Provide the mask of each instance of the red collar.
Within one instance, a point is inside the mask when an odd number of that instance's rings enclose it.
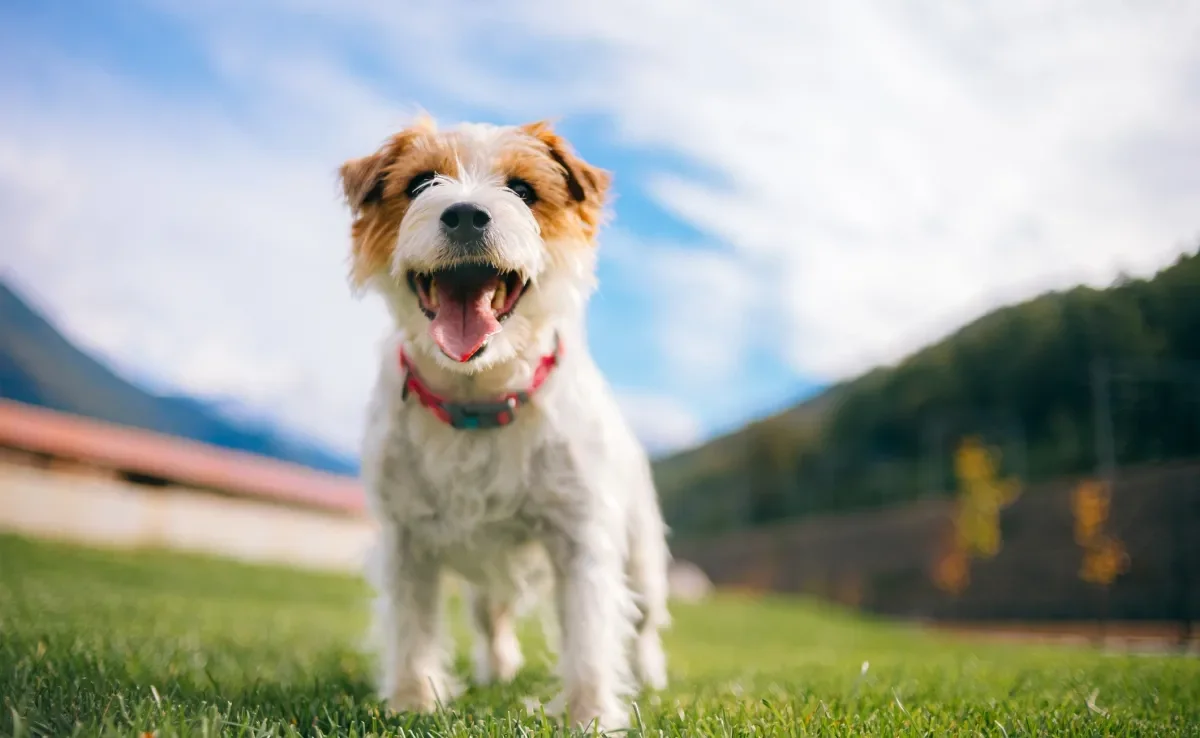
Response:
[[[407,399],[410,392],[416,395],[421,404],[428,409],[439,419],[457,429],[486,429],[509,425],[514,419],[517,408],[528,403],[531,397],[542,385],[559,362],[562,353],[559,338],[555,335],[553,352],[542,357],[535,371],[528,390],[509,393],[495,400],[478,402],[451,402],[434,393],[417,375],[402,346],[399,350],[399,363],[404,376],[403,382],[402,399]]]

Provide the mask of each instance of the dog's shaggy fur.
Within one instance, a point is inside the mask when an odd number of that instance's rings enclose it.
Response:
[[[394,710],[429,711],[456,696],[443,635],[442,573],[453,570],[470,583],[468,601],[476,638],[475,677],[481,682],[512,679],[523,659],[513,626],[545,571],[552,575],[559,634],[560,704],[572,722],[612,729],[628,725],[627,697],[639,686],[661,689],[667,677],[659,630],[668,623],[666,534],[647,459],[586,348],[584,309],[594,286],[596,232],[601,224],[610,176],[580,159],[547,123],[508,127],[468,123],[443,131],[426,117],[393,136],[375,153],[342,165],[341,180],[352,212],[352,283],[382,295],[395,322],[369,409],[361,466],[370,507],[381,528],[372,577],[379,594],[376,626],[380,636],[383,697]],[[402,347],[416,374],[435,392],[454,401],[484,400],[528,388],[535,368],[558,339],[563,349],[557,366],[509,426],[483,430],[456,430],[406,392],[398,354]],[[476,287],[442,286],[463,264],[484,265],[501,276],[487,285],[484,329],[469,321]],[[479,238],[469,244],[447,230],[446,208],[470,202],[491,216]],[[461,297],[449,319],[440,314],[454,294]]]

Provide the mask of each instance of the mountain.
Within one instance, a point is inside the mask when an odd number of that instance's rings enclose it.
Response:
[[[1107,408],[1102,427],[1112,427],[1108,456],[1117,465],[1150,464],[1200,457],[1200,253],[1192,252],[1148,279],[1121,278],[1105,290],[1082,287],[1048,293],[989,313],[892,366],[878,368],[736,432],[655,463],[655,474],[668,524],[681,537],[705,535],[821,513],[905,503],[921,497],[949,494],[954,486],[953,456],[959,442],[974,435],[1001,451],[1002,472],[1030,483],[1061,476],[1092,472],[1099,464],[1094,406],[1099,386]],[[1112,380],[1093,386],[1097,368]]]
[[[0,282],[0,397],[57,410],[300,464],[314,469],[344,475],[357,475],[356,462],[263,421],[235,420],[222,413],[215,403],[182,395],[157,395],[130,383],[68,341],[56,328],[5,283]]]

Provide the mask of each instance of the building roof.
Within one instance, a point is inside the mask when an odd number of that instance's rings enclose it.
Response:
[[[355,514],[364,512],[365,502],[359,480],[311,469],[300,465],[184,439],[104,422],[16,402],[0,399],[0,446],[88,463],[96,466],[163,479],[173,483],[287,503],[308,505]]]

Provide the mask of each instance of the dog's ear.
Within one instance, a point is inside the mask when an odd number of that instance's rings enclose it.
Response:
[[[379,202],[382,198],[385,182],[385,168],[389,158],[387,148],[370,155],[349,160],[342,165],[339,172],[345,198],[352,211],[357,214],[366,205]]]
[[[551,124],[547,121],[538,121],[520,127],[523,132],[541,141],[547,148],[550,156],[562,169],[568,192],[572,200],[578,203],[581,214],[589,226],[597,226],[611,182],[611,175],[606,171],[585,162],[575,153],[566,140],[553,131]]]
[[[428,114],[419,114],[410,126],[392,136],[373,154],[347,161],[340,168],[339,173],[345,198],[353,213],[357,215],[365,206],[382,200],[386,183],[387,166],[394,162],[421,137],[436,132],[436,123]]]

